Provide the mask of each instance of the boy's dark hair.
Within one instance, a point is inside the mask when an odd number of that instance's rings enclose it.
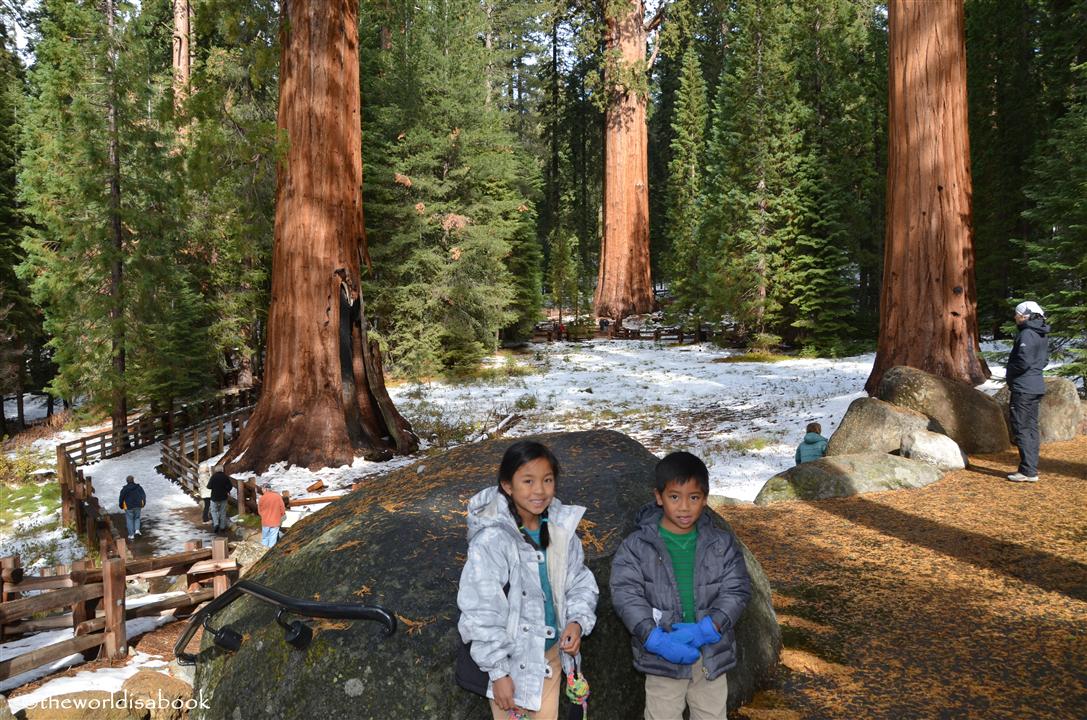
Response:
[[[506,493],[500,483],[511,482],[516,471],[529,462],[542,458],[549,461],[557,488],[560,471],[560,466],[558,460],[548,447],[539,442],[528,440],[522,440],[514,443],[505,451],[498,470],[498,492],[505,496],[511,515],[527,541],[532,545],[537,545],[521,526],[521,519],[512,497]],[[546,508],[541,515],[540,536],[539,548],[546,549],[550,542],[547,518],[548,514]]]
[[[814,433],[821,434],[821,427],[820,423],[816,422],[810,422],[806,428],[806,432],[810,433]]]
[[[697,482],[700,490],[705,494],[709,495],[709,479],[708,470],[703,461],[696,456],[686,451],[677,451],[670,454],[658,462],[655,468],[655,487],[658,492],[663,492],[670,481],[681,485],[691,480]]]

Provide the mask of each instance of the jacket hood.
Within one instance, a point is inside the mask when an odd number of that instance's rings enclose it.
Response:
[[[468,539],[470,543],[476,534],[489,527],[501,528],[520,538],[521,534],[509,511],[506,498],[498,490],[495,484],[480,491],[469,500],[467,516]],[[555,496],[548,507],[548,522],[559,525],[571,533],[575,531],[585,511],[584,507],[572,505],[565,505]]]
[[[1050,326],[1046,323],[1044,318],[1037,317],[1033,317],[1025,322],[1020,327],[1020,331],[1028,329],[1032,330],[1044,336],[1051,330]]]
[[[820,434],[812,432],[807,432],[804,437],[803,442],[807,444],[817,444],[824,441],[825,438]]]

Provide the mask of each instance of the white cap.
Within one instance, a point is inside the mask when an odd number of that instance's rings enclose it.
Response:
[[[1015,309],[1015,314],[1028,317],[1035,314],[1043,316],[1045,315],[1044,311],[1035,301],[1026,301],[1017,305]]]

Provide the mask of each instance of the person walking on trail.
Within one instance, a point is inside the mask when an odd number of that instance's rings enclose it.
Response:
[[[263,491],[258,502],[258,510],[261,520],[262,530],[261,543],[266,547],[270,548],[275,546],[278,540],[281,524],[286,513],[286,509],[282,495],[273,491],[270,483],[264,483]]]
[[[202,513],[202,522],[206,523],[210,521],[211,489],[207,486],[210,479],[210,470],[207,464],[201,464],[198,469],[198,487],[203,506]]]
[[[1048,362],[1048,344],[1047,337],[1050,327],[1045,321],[1044,311],[1035,301],[1025,301],[1015,307],[1015,316],[1018,332],[1006,366],[1006,380],[1010,393],[1010,416],[1012,433],[1020,455],[1020,461],[1017,471],[1007,476],[1008,480],[1014,482],[1037,482],[1040,444],[1039,421],[1039,407],[1046,390],[1042,373]]]
[[[126,483],[122,488],[119,494],[118,504],[125,514],[128,540],[133,540],[135,536],[141,536],[141,512],[146,503],[146,494],[142,486],[135,482],[134,476],[129,475],[126,479]]]
[[[228,498],[234,483],[233,478],[226,474],[222,465],[217,465],[208,482],[208,487],[210,491],[210,501],[211,519],[214,532],[227,531],[229,524]]]

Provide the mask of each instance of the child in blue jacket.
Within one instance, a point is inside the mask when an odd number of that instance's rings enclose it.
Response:
[[[706,464],[690,453],[676,451],[659,462],[655,470],[655,502],[642,507],[637,518],[638,529],[625,539],[612,562],[610,585],[614,608],[632,635],[634,666],[646,674],[646,720],[677,720],[689,706],[691,720],[726,720],[727,684],[725,673],[736,665],[735,627],[750,597],[750,581],[740,545],[734,534],[716,526],[705,511],[709,488]]]

